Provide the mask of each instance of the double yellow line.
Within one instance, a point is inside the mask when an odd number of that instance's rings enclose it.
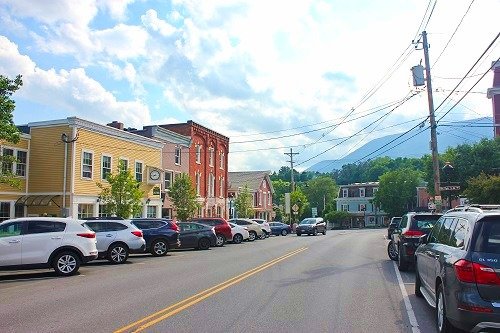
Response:
[[[229,287],[242,281],[247,278],[272,266],[307,249],[307,247],[302,247],[252,269],[223,282],[201,292],[181,301],[161,310],[146,317],[114,331],[114,333],[133,332],[140,332],[176,314]]]

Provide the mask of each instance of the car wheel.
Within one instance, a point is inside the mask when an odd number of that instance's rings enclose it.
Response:
[[[264,231],[265,235],[265,238],[269,238],[270,234],[266,231]]]
[[[167,254],[168,250],[168,244],[166,240],[164,239],[157,239],[151,244],[151,248],[150,250],[152,255],[155,256],[164,256]]]
[[[207,238],[203,238],[199,240],[198,245],[198,249],[202,250],[206,250],[210,248],[210,240]]]
[[[74,252],[68,251],[63,251],[56,255],[52,261],[52,265],[57,275],[64,276],[68,276],[76,274],[78,272],[80,265],[80,260],[78,256]]]
[[[120,264],[125,263],[128,258],[129,254],[129,252],[128,248],[124,245],[120,243],[116,243],[118,244],[114,244],[109,247],[108,252],[107,258],[111,263],[116,264]]]
[[[216,237],[216,245],[217,247],[221,247],[225,244],[226,240],[224,236],[220,234],[217,234]]]
[[[283,236],[287,236],[288,233],[286,229],[284,229],[281,231],[281,235]]]
[[[388,244],[387,249],[388,255],[391,260],[396,261],[398,260],[398,254],[397,250],[392,241],[391,240]]]
[[[242,243],[243,239],[243,236],[240,234],[235,234],[233,237],[233,242],[234,244],[238,244]]]
[[[422,298],[423,296],[423,295],[420,289],[421,289],[421,279],[419,273],[417,264],[415,264],[415,295],[418,297]]]
[[[408,262],[404,259],[402,258],[401,253],[401,249],[399,246],[398,253],[398,267],[399,271],[407,271],[408,269]]]
[[[264,230],[259,238],[260,239],[265,239],[266,238],[266,234]]]
[[[301,236],[301,233],[299,232],[295,233],[298,235],[296,236]]]
[[[438,332],[443,333],[452,333],[457,331],[451,324],[448,320],[446,314],[446,308],[445,304],[442,283],[438,287],[436,294],[436,323]]]
[[[324,235],[326,235],[326,228],[325,228],[322,233]]]
[[[317,229],[313,229],[313,235],[316,236],[317,234]]]
[[[257,239],[257,235],[255,231],[250,231],[249,234],[249,241],[255,241]]]

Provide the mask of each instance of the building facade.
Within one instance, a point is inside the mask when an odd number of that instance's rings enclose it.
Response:
[[[336,200],[336,206],[338,211],[345,211],[350,213],[351,217],[348,223],[345,227],[377,227],[385,225],[385,218],[387,214],[381,210],[372,203],[375,194],[378,189],[379,183],[377,182],[370,182],[366,183],[358,183],[339,186],[338,198]]]
[[[107,174],[116,172],[121,161],[141,184],[140,188],[144,192],[142,217],[160,216],[162,204],[160,188],[161,180],[153,179],[158,170],[162,170],[161,160],[163,143],[125,131],[74,117],[64,119],[31,123],[21,128],[29,137],[29,143],[27,165],[26,189],[14,204],[23,208],[25,216],[37,216],[44,215],[80,218],[105,215],[105,208],[100,201],[101,190],[96,184],[100,183],[106,185]]]
[[[192,121],[178,124],[159,125],[163,128],[191,138],[191,144],[189,148],[189,176],[193,180],[200,206],[197,215],[201,217],[221,217],[228,218],[228,213],[227,209],[228,205],[227,194],[228,166],[229,138]]]
[[[272,221],[274,213],[273,208],[273,200],[274,190],[269,175],[271,171],[249,171],[245,172],[229,172],[228,195],[230,202],[231,217],[237,216],[233,203],[242,189],[246,186],[252,194],[252,198],[254,213],[254,218],[264,219],[268,221]]]
[[[161,187],[162,192],[161,197],[163,201],[161,216],[168,218],[176,218],[176,213],[171,200],[168,194],[169,190],[177,176],[183,173],[189,174],[189,165],[190,157],[189,150],[191,143],[191,138],[166,129],[159,126],[144,126],[142,130],[133,130],[132,133],[155,139],[164,143],[162,154],[163,181]]]

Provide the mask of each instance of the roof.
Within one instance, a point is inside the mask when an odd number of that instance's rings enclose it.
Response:
[[[339,185],[339,187],[351,187],[374,186],[379,186],[379,182],[366,182],[364,183],[354,183],[346,185]]]
[[[228,172],[228,188],[231,190],[236,190],[240,187],[248,186],[249,190],[255,190],[259,188],[262,180],[266,179],[268,183],[272,193],[274,193],[274,189],[271,181],[269,177],[270,171],[245,171],[241,172]]]

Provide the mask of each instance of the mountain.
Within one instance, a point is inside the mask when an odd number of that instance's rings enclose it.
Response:
[[[325,160],[317,163],[308,168],[306,171],[319,172],[325,173],[337,169],[341,169],[343,165],[367,160],[382,156],[387,156],[392,158],[401,157],[411,157],[418,158],[426,154],[430,154],[430,129],[416,135],[421,130],[418,128],[400,138],[396,139],[402,133],[380,137],[369,142],[343,158],[336,160]],[[450,122],[442,124],[438,127],[438,151],[443,152],[449,147],[454,147],[461,144],[470,144],[478,142],[484,138],[493,139],[493,131],[492,127],[493,121],[491,117],[484,117],[465,121]],[[473,126],[485,126],[483,127],[471,127]],[[414,134],[414,138],[409,138]],[[408,139],[409,141],[401,142]],[[402,143],[395,147],[398,143]]]

